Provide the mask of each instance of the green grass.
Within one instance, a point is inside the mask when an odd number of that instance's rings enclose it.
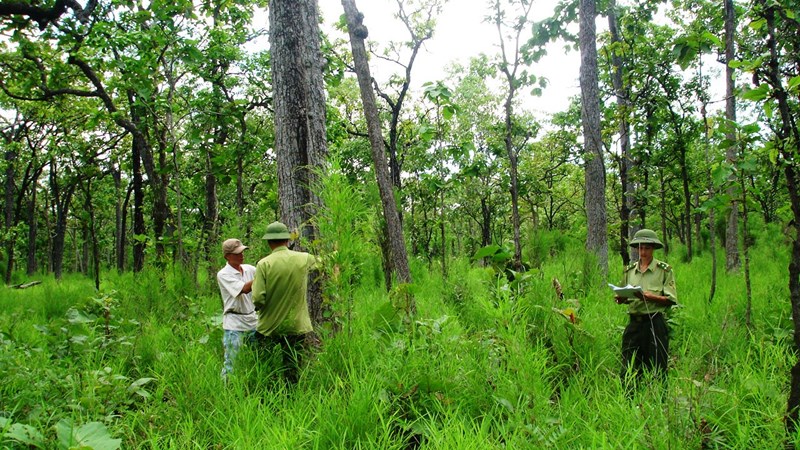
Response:
[[[324,336],[324,346],[304,370],[298,387],[287,387],[276,374],[272,360],[261,361],[247,349],[241,354],[236,373],[226,384],[219,377],[222,358],[218,295],[196,291],[194,280],[177,271],[104,275],[101,293],[94,293],[91,280],[69,275],[59,283],[49,280],[26,290],[5,289],[0,299],[0,425],[1,448],[57,448],[61,442],[55,426],[66,418],[77,426],[99,421],[124,449],[353,449],[650,448],[659,449],[692,448],[775,449],[782,448],[789,370],[796,358],[792,349],[785,248],[767,246],[753,250],[753,330],[744,325],[744,276],[720,271],[716,295],[709,305],[710,254],[706,251],[690,263],[667,257],[676,272],[681,308],[674,313],[669,384],[646,383],[628,398],[618,379],[620,335],[626,321],[625,310],[614,303],[598,272],[576,244],[564,243],[564,249],[532,271],[522,291],[515,291],[490,271],[460,260],[451,262],[447,281],[423,261],[411,260],[418,313],[413,324],[386,324],[387,296],[374,276],[357,276],[374,272],[375,259],[361,259],[350,284],[336,280],[347,292],[334,297],[342,331]],[[23,444],[17,432],[27,425],[41,436]],[[556,299],[552,278],[560,280],[567,300]],[[618,283],[620,262],[612,260],[609,281]],[[571,324],[558,310],[574,309],[579,323]],[[340,251],[337,262],[355,261],[357,257]]]

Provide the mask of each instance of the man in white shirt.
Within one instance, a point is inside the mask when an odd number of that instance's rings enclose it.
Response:
[[[248,264],[243,264],[244,258],[243,251],[249,248],[243,245],[239,239],[226,239],[221,246],[227,263],[217,274],[217,279],[222,299],[223,309],[223,318],[222,322],[224,333],[223,339],[224,353],[224,364],[222,370],[222,377],[226,378],[233,370],[235,357],[243,343],[253,341],[254,331],[258,322],[258,317],[251,296],[251,290],[256,268]]]

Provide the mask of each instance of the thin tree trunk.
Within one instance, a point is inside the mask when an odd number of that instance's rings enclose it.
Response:
[[[126,193],[121,209],[120,228],[119,230],[120,234],[120,239],[118,243],[117,254],[117,271],[124,272],[127,259],[126,250],[128,231],[128,207],[129,209],[131,195],[133,191],[133,184],[129,184]]]
[[[134,135],[132,147],[133,197],[134,195],[133,210],[133,271],[137,273],[143,270],[144,264],[144,252],[146,244],[146,232],[143,213],[144,201],[143,182],[141,170],[141,150],[145,145],[141,137]]]
[[[623,81],[623,61],[618,51],[611,51],[612,70],[611,77],[616,96],[620,150],[620,179],[622,195],[620,213],[620,255],[622,259],[623,265],[627,265],[631,259],[628,242],[632,234],[630,228],[630,222],[633,212],[634,190],[634,184],[629,177],[634,164],[630,149],[630,128],[628,118],[630,108],[629,93]],[[612,44],[621,44],[617,23],[617,17],[616,0],[610,0],[608,7],[608,21]]]
[[[708,302],[710,305],[712,303],[715,295],[717,279],[717,254],[715,224],[715,207],[710,207],[708,216],[709,242],[712,260],[710,288]],[[710,136],[708,122],[706,114],[706,101],[704,98],[701,110],[702,118],[704,124],[705,136],[704,140],[707,184],[708,198],[714,198],[715,192],[711,169],[711,160],[709,152],[710,144],[708,136]]]
[[[115,195],[115,231],[114,248],[116,268],[119,272],[123,272],[124,263],[123,244],[124,236],[123,203],[126,203],[126,199],[122,195],[121,191],[122,187],[121,170],[115,162],[111,170],[114,183]]]
[[[800,225],[800,189],[797,170],[797,156],[800,152],[800,136],[789,105],[789,95],[783,85],[779,65],[775,18],[775,4],[767,4],[766,0],[758,0],[763,16],[766,20],[766,29],[768,33],[767,44],[769,51],[769,59],[767,63],[767,78],[772,90],[773,98],[777,101],[781,127],[776,132],[780,151],[785,161],[783,165],[793,217],[795,233],[791,248],[791,254],[788,268],[789,278],[788,284],[792,311],[792,319],[794,328],[793,337],[795,348],[800,348]],[[788,440],[794,439],[798,430],[800,409],[800,357],[791,369],[791,377],[785,425],[786,425]]]
[[[12,229],[15,227],[14,208],[14,195],[16,191],[16,183],[15,179],[17,154],[15,145],[9,145],[5,155],[6,172],[5,175],[5,199],[4,208],[6,243],[5,241],[6,258],[6,271],[4,275],[5,284],[10,284],[14,265],[14,253],[16,237],[16,232]]]
[[[745,323],[748,330],[752,330],[752,324],[751,320],[752,314],[752,292],[750,275],[749,246],[747,237],[748,233],[748,229],[747,225],[748,221],[747,192],[744,180],[744,176],[740,174],[740,184],[742,191],[742,199],[743,221],[742,225],[743,231],[743,243],[745,282],[746,286],[746,300]]]
[[[587,216],[587,234],[586,249],[596,256],[603,278],[607,277],[608,265],[607,223],[605,196],[605,171],[600,123],[600,106],[595,24],[596,14],[595,0],[580,0],[580,26],[579,35],[581,58],[580,76],[582,119],[584,138],[585,178],[585,204]]]
[[[89,216],[88,228],[89,234],[89,244],[91,248],[91,257],[93,261],[93,266],[92,271],[96,290],[100,291],[100,259],[99,246],[97,242],[94,206],[92,202],[92,194],[91,179],[86,181],[85,202],[85,206]]]
[[[666,185],[663,168],[658,168],[659,176],[659,192],[660,204],[661,226],[661,238],[663,242],[665,255],[669,254],[670,247],[667,232],[667,218]]]
[[[38,225],[38,218],[36,213],[37,203],[37,183],[39,174],[37,174],[31,186],[31,193],[28,204],[27,212],[28,226],[29,226],[28,235],[27,264],[27,275],[32,276],[37,270],[36,256]]]
[[[380,194],[384,217],[387,227],[393,265],[398,281],[405,284],[412,282],[401,221],[395,200],[389,170],[387,164],[378,111],[374,93],[371,87],[371,78],[366,49],[364,42],[368,33],[367,29],[362,23],[363,15],[358,11],[354,0],[341,0],[347,20],[352,52],[369,134],[373,162]],[[407,296],[407,310],[412,314],[417,310],[413,297]]]
[[[212,161],[213,155],[213,148],[206,149],[205,167],[206,171],[205,178],[205,213],[202,227],[205,238],[203,241],[203,250],[207,273],[207,288],[210,289],[216,280],[215,274],[217,270],[213,263],[213,258],[212,254],[217,254],[211,249],[218,239],[217,234],[218,214],[217,183]]]
[[[50,182],[53,199],[53,205],[56,210],[56,219],[53,234],[52,259],[53,269],[55,279],[59,281],[62,277],[64,248],[67,228],[67,218],[70,205],[75,186],[74,182],[65,187],[66,191],[62,192],[57,176],[57,168],[55,160],[51,160],[50,167]]]
[[[726,63],[735,60],[735,35],[736,20],[733,0],[724,0],[725,24],[726,98],[726,106],[725,115],[728,122],[727,126],[726,139],[733,143],[726,150],[726,159],[728,164],[735,165],[738,159],[736,136],[733,125],[736,121],[735,78],[735,69]],[[728,190],[728,195],[731,200],[731,207],[727,220],[725,245],[726,257],[726,270],[730,272],[738,269],[740,265],[738,242],[738,204],[736,200],[737,194],[734,186],[736,175],[732,173],[729,180],[731,184]]]
[[[685,242],[687,249],[687,262],[691,262],[693,254],[692,220],[691,209],[692,211],[691,194],[689,186],[689,180],[686,154],[688,150],[681,139],[679,142],[680,148],[678,152],[682,184],[684,204],[683,218],[684,224]]]

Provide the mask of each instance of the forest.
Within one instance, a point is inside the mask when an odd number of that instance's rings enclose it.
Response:
[[[800,3],[795,0],[560,0],[545,15],[535,0],[478,1],[496,50],[450,65],[438,80],[418,84],[419,58],[434,40],[453,0],[386,0],[382,20],[360,13],[355,0],[342,0],[334,17],[323,16],[317,0],[172,0],[0,0],[0,177],[4,185],[0,228],[0,447],[49,449],[274,448],[408,449],[521,448],[794,448],[800,441],[800,133]],[[263,230],[278,219],[293,229],[294,246],[320,256],[321,268],[310,283],[308,303],[319,345],[296,386],[283,384],[271,365],[245,350],[232,380],[222,381],[222,314],[216,273],[225,263],[219,246],[233,236],[247,245],[246,262],[252,264],[269,253]],[[606,286],[621,281],[622,268],[639,257],[629,240],[642,228],[653,229],[665,244],[655,256],[671,265],[677,278],[678,304],[669,314],[672,343],[667,384],[647,383],[632,394],[620,384],[620,339],[627,315]],[[557,42],[581,58],[572,76],[581,87],[565,109],[542,118],[531,106],[551,87],[539,64]],[[373,41],[369,30],[390,19],[407,33],[400,41]],[[377,66],[392,68],[389,76],[373,76]]]

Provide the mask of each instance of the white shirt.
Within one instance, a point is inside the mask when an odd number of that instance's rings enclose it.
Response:
[[[217,274],[217,279],[222,299],[223,309],[223,329],[237,331],[247,331],[256,329],[258,318],[252,299],[251,293],[241,293],[245,284],[254,279],[256,267],[248,264],[241,264],[242,274],[227,263]]]

